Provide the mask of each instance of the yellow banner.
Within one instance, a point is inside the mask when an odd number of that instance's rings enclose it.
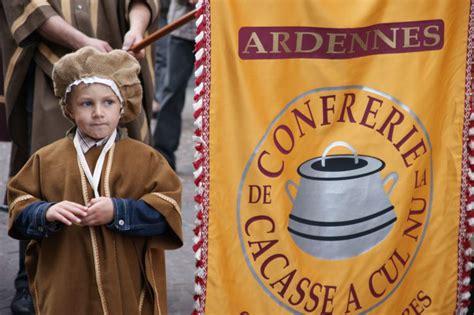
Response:
[[[470,64],[466,62],[471,55],[469,40],[471,2],[466,0],[420,1],[332,0],[245,1],[205,0],[200,8],[197,62],[198,84],[197,93],[198,133],[204,143],[198,144],[197,183],[200,188],[196,251],[198,258],[196,311],[208,314],[277,314],[300,313],[323,314],[450,314],[463,311],[467,305],[467,250],[469,246],[469,156],[468,139],[470,107]]]

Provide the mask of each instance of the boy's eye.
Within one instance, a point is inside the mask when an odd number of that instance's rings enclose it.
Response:
[[[105,101],[105,104],[109,106],[113,105],[115,102],[114,100],[109,99]]]
[[[92,106],[92,102],[90,101],[83,101],[81,104],[81,106],[86,106],[84,107]]]

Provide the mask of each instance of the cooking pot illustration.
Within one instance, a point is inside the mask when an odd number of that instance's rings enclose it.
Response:
[[[375,157],[357,154],[356,150],[348,143],[341,141],[336,141],[327,146],[321,157],[313,158],[301,164],[298,168],[298,173],[301,177],[299,185],[291,180],[286,181],[285,189],[293,205],[289,219],[288,230],[296,244],[304,251],[316,257],[329,260],[343,259],[355,256],[367,251],[383,240],[391,230],[397,218],[389,197],[399,179],[397,173],[393,172],[381,179],[380,171],[386,166],[383,161]],[[353,154],[337,155],[328,155],[329,151],[336,147],[342,147],[350,149]],[[391,180],[392,184],[387,194],[384,187]],[[296,189],[296,198],[290,193]]]

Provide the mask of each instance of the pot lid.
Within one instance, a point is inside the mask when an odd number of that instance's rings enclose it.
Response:
[[[299,167],[298,170],[299,175],[305,178],[319,180],[344,180],[367,176],[380,171],[385,167],[385,163],[381,160],[372,156],[358,155],[358,159],[357,163],[353,155],[330,155],[325,157],[325,164],[323,167],[322,157],[314,158],[302,163]]]

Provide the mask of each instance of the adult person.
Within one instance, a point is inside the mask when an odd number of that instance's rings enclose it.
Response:
[[[171,33],[168,45],[168,56],[167,69],[162,97],[161,107],[158,114],[156,126],[154,132],[154,146],[167,160],[172,168],[176,170],[176,161],[175,152],[179,145],[181,130],[181,113],[184,108],[186,87],[194,68],[194,41],[196,34],[196,28],[195,23],[190,22]],[[168,20],[170,23],[194,9],[197,0],[172,0],[169,9]]]
[[[158,14],[159,6],[157,0],[30,0],[2,0],[0,4],[0,34],[2,42],[5,88],[5,96],[9,133],[12,140],[12,157],[10,165],[10,176],[15,175],[24,164],[32,153],[43,146],[63,137],[71,125],[67,119],[63,117],[53,90],[51,76],[54,63],[67,53],[85,46],[92,46],[104,52],[115,48],[128,50],[130,46],[142,39],[146,30],[151,32],[156,29],[154,21]],[[130,137],[147,142],[150,140],[149,125],[154,90],[153,79],[153,65],[151,52],[149,48],[146,59],[144,50],[137,54],[141,67],[140,79],[144,88],[143,112],[137,119],[126,125]],[[27,281],[23,260],[26,243],[21,243],[20,248],[20,269],[15,284],[17,292],[12,303],[12,313],[17,314],[33,314],[31,299],[28,294]]]
[[[153,113],[158,112],[162,99],[163,92],[166,72],[167,58],[169,35],[165,35],[157,41],[155,43],[155,93],[153,107]],[[167,25],[168,21],[167,17],[169,10],[170,0],[160,0],[160,13],[158,19],[158,26],[160,29]]]

